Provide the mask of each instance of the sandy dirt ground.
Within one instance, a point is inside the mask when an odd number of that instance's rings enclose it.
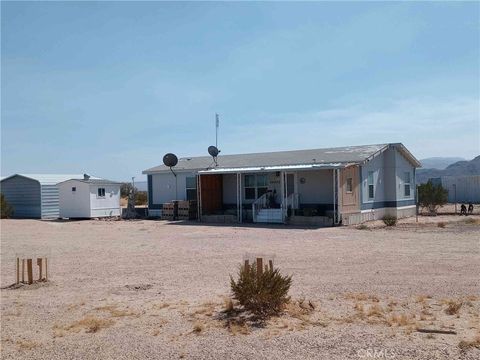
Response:
[[[58,222],[27,220],[1,220],[1,359],[374,359],[480,359],[480,316],[480,216],[472,216],[465,223],[465,217],[444,215],[433,218],[422,216],[418,225],[414,218],[401,221],[397,228],[384,228],[381,222],[370,223],[366,229],[351,227],[303,229],[280,226],[219,226],[157,221],[92,221]],[[245,321],[237,315],[227,315],[224,310],[230,294],[229,275],[235,275],[246,253],[275,255],[275,263],[284,273],[293,275],[292,300],[283,315],[261,324]],[[7,287],[15,281],[15,257],[17,253],[48,254],[50,281],[13,289]],[[449,330],[457,334],[429,334],[417,332],[417,328]]]

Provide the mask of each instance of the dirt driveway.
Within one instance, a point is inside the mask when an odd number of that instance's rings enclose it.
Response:
[[[2,358],[69,359],[226,359],[362,359],[366,358],[427,359],[479,358],[480,351],[475,345],[475,337],[479,336],[480,282],[480,225],[473,220],[469,223],[459,222],[459,217],[443,216],[426,224],[416,224],[410,219],[389,230],[376,223],[376,228],[361,230],[354,227],[303,229],[275,226],[258,227],[208,226],[195,223],[171,224],[161,221],[99,221],[53,222],[29,220],[1,220],[1,285],[5,288],[15,280],[15,253],[48,253],[50,282],[1,291]],[[273,319],[260,327],[230,321],[224,317],[224,304],[229,295],[229,274],[235,274],[246,253],[275,255],[275,264],[285,273],[293,275],[292,306],[283,317]],[[416,328],[455,330],[455,335],[417,333]],[[307,310],[302,306],[310,301],[315,308]]]

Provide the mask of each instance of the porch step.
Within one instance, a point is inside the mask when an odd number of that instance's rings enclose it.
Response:
[[[282,209],[261,209],[257,215],[256,218],[256,222],[261,223],[283,223]]]

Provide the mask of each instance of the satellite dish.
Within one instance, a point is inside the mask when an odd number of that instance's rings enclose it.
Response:
[[[171,168],[177,165],[178,161],[178,159],[176,155],[172,153],[168,153],[164,155],[163,160],[164,165]]]
[[[212,145],[208,147],[208,152],[211,156],[215,158],[216,157],[217,157],[220,151],[219,151],[217,147]]]

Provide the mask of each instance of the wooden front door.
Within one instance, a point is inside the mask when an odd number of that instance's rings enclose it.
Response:
[[[342,213],[356,212],[360,211],[360,195],[359,172],[359,166],[351,166],[341,170],[340,181],[341,203]]]
[[[223,200],[223,179],[222,175],[200,175],[201,200],[201,204],[202,214],[205,215],[214,214],[219,212],[222,210]]]

